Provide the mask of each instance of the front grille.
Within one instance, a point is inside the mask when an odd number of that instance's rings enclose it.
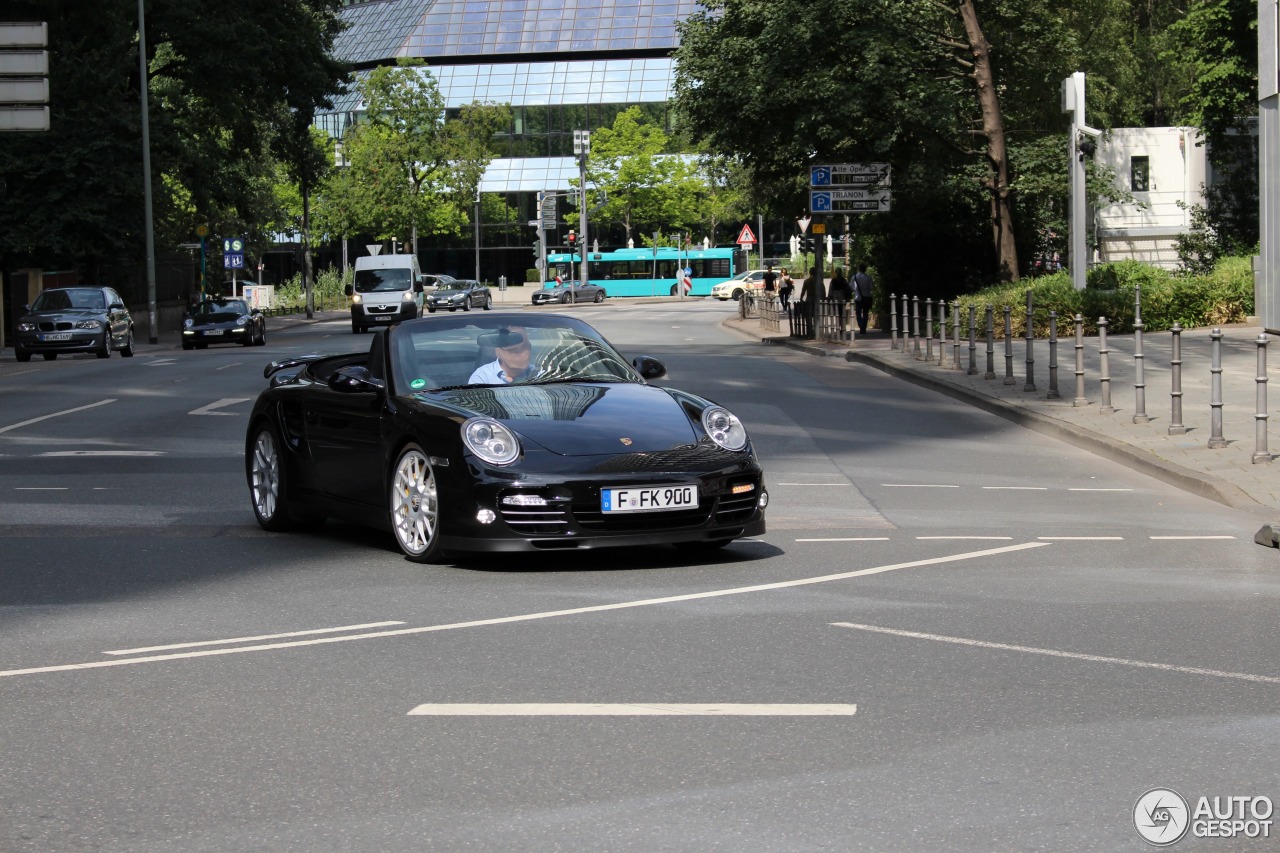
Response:
[[[567,514],[564,508],[550,507],[540,508],[503,506],[500,504],[501,519],[515,532],[527,536],[554,536],[566,534],[569,529]]]
[[[754,511],[757,503],[759,488],[749,492],[737,495],[726,495],[720,499],[716,512],[716,524],[730,524],[745,523],[750,517]]]
[[[47,321],[43,321],[38,324],[40,331],[48,332],[57,331],[67,331],[73,329],[73,324],[68,321],[61,321],[57,322]]]

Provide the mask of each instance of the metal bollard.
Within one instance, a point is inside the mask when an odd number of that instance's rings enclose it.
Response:
[[[961,339],[961,318],[959,301],[955,300],[952,304],[953,312],[953,365],[954,369],[958,370],[962,369],[960,353]]]
[[[911,334],[911,329],[909,317],[910,313],[910,299],[904,294],[902,300],[902,352],[909,352],[909,340],[915,340]]]
[[[919,296],[912,297],[912,325],[913,357],[917,360],[921,360],[920,327]]]
[[[932,298],[926,298],[925,330],[925,360],[931,362],[933,357],[933,302]]]
[[[1176,321],[1171,328],[1172,339],[1171,362],[1171,420],[1167,434],[1174,435],[1186,434],[1187,430],[1182,421],[1183,409],[1182,400],[1183,394],[1181,386],[1181,373],[1182,365],[1180,336],[1183,328]]]
[[[1073,402],[1073,407],[1080,407],[1088,404],[1085,394],[1084,367],[1083,318],[1079,313],[1074,316],[1075,332],[1075,396]]]
[[[1057,372],[1058,368],[1057,359],[1057,316],[1056,311],[1050,309],[1049,316],[1049,386],[1046,399],[1053,400],[1061,399],[1058,387],[1058,381]]]
[[[947,336],[946,329],[946,304],[945,300],[939,300],[938,333],[938,355],[937,366],[942,367],[944,363],[944,353]]]
[[[969,358],[967,371],[967,375],[976,375],[978,371],[976,364],[976,305],[970,305],[968,315],[968,340]]]
[[[1100,348],[1100,375],[1101,395],[1099,412],[1108,414],[1117,411],[1111,404],[1111,395],[1109,367],[1109,350],[1107,344],[1107,332],[1108,322],[1106,317],[1100,317],[1098,321]]]
[[[1033,346],[1034,340],[1033,317],[1033,306],[1032,291],[1027,288],[1026,295],[1025,352],[1026,370],[1024,392],[1033,392],[1037,390],[1034,378],[1034,365]]]
[[[1011,306],[1006,305],[1004,308],[1004,329],[1005,351],[1005,361],[1006,369],[1003,384],[1008,385],[1016,384],[1013,373],[1013,355],[1011,325]]]
[[[1223,333],[1219,327],[1214,327],[1211,332],[1212,349],[1211,364],[1211,434],[1207,446],[1212,449],[1227,447],[1228,443],[1223,436],[1223,418],[1222,379],[1221,344]]]
[[[986,359],[986,372],[983,379],[991,380],[996,376],[994,369],[994,326],[993,307],[988,304],[985,308]]]
[[[1145,383],[1143,341],[1143,334],[1144,326],[1141,320],[1141,299],[1140,286],[1135,286],[1135,319],[1134,323],[1135,345],[1135,411],[1132,419],[1132,423],[1143,423],[1151,421],[1145,410]]]
[[[891,350],[895,351],[900,349],[898,331],[897,300],[895,294],[891,293],[889,294],[891,306],[890,309],[891,333]]]
[[[1252,456],[1252,463],[1269,463],[1272,457],[1267,448],[1267,387],[1266,348],[1269,340],[1264,332],[1256,338],[1257,350],[1256,400],[1255,425],[1255,450]]]

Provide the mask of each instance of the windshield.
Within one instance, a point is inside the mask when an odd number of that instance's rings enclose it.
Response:
[[[239,299],[226,299],[224,300],[208,300],[197,305],[192,311],[193,315],[204,315],[225,313],[248,314],[249,310],[246,303]]]
[[[588,324],[571,318],[538,317],[500,318],[483,321],[436,318],[402,323],[389,333],[393,374],[402,393],[453,388],[514,384],[546,384],[570,382],[636,382],[643,381],[623,357]]]
[[[31,306],[32,311],[50,311],[78,309],[105,310],[106,304],[105,299],[101,291],[95,290],[51,290],[42,292]]]
[[[401,291],[410,289],[412,285],[411,272],[408,268],[388,268],[384,269],[376,269],[356,270],[354,288],[356,292],[363,293]]]

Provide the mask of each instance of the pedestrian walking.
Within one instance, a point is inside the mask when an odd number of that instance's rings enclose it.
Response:
[[[861,263],[853,277],[853,281],[855,316],[860,334],[866,333],[870,315],[873,305],[873,280],[866,271],[866,263]]]
[[[853,297],[853,290],[849,282],[846,278],[842,268],[837,268],[830,285],[829,299],[835,301],[839,324],[838,327],[841,338],[844,338],[848,316],[848,303]]]
[[[777,280],[777,274],[774,273],[772,264],[768,264],[762,278],[763,284],[763,289],[766,300],[770,299],[776,294]]]
[[[779,294],[782,310],[788,313],[790,312],[790,301],[791,297],[794,292],[794,280],[790,275],[787,268],[783,267],[780,271],[779,280]]]

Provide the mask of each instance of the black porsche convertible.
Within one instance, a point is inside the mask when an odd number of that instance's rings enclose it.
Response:
[[[246,439],[246,471],[253,510],[262,528],[273,531],[335,517],[392,530],[402,552],[414,562],[439,562],[449,552],[529,552],[661,544],[709,550],[764,531],[768,497],[761,468],[743,424],[727,409],[696,395],[646,382],[666,375],[663,363],[642,355],[629,362],[590,325],[563,315],[492,314],[418,318],[376,332],[368,352],[307,356],[271,363],[264,371],[270,382],[253,407]]]

